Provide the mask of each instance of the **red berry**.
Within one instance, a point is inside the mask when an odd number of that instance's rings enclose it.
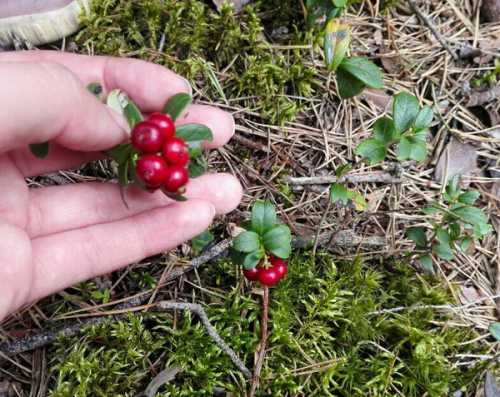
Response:
[[[272,257],[270,259],[270,264],[271,262],[272,266],[278,274],[281,280],[286,275],[288,270],[287,261],[284,260],[280,258]]]
[[[163,154],[164,158],[169,165],[177,165],[184,166],[188,163],[189,159],[189,155],[188,148],[186,144],[182,139],[174,137],[170,139],[164,144],[163,149]]]
[[[152,113],[148,118],[148,122],[156,125],[164,136],[167,141],[169,139],[175,136],[175,125],[173,119],[169,115],[162,113]]]
[[[260,268],[256,267],[255,267],[251,269],[244,269],[243,272],[244,275],[248,280],[253,281],[257,281],[259,278]]]
[[[131,141],[133,146],[138,150],[143,153],[156,153],[162,150],[163,145],[166,139],[164,133],[154,124],[146,121],[136,124],[132,131],[131,136]]]
[[[187,169],[181,166],[172,166],[168,167],[166,179],[164,185],[165,190],[169,192],[176,192],[187,183],[189,179],[189,175]]]
[[[269,267],[271,268],[261,268],[259,272],[259,279],[260,283],[266,286],[272,286],[278,283],[280,279],[279,275],[274,267]]]
[[[151,154],[147,154],[140,157],[136,164],[136,171],[137,175],[145,184],[148,189],[158,188],[166,180],[167,176],[168,167],[166,163],[163,158],[157,155]]]

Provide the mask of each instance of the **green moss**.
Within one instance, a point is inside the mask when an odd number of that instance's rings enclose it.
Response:
[[[236,101],[237,104],[261,113],[263,118],[274,123],[283,123],[294,119],[301,107],[302,101],[289,96],[310,96],[315,84],[316,69],[305,65],[304,59],[308,54],[305,50],[295,49],[284,51],[276,51],[272,46],[274,23],[287,20],[291,34],[282,44],[303,44],[302,31],[296,24],[301,23],[299,6],[292,9],[285,7],[285,2],[259,2],[246,8],[242,14],[236,16],[230,7],[223,8],[221,12],[216,12],[206,2],[197,0],[152,0],[147,2],[147,6],[140,2],[125,0],[102,0],[94,2],[93,11],[83,19],[83,30],[76,36],[76,42],[83,48],[91,48],[94,53],[102,54],[139,57],[164,65],[189,78],[193,84],[198,84],[206,95],[215,99],[221,99],[221,90],[226,98],[246,98]],[[219,81],[213,85],[213,75]]]
[[[468,353],[479,354],[484,350],[479,344],[460,344],[477,336],[471,329],[435,326],[434,322],[447,320],[432,309],[382,313],[373,313],[379,310],[402,306],[448,303],[450,296],[434,280],[424,280],[403,264],[391,264],[386,268],[369,266],[359,262],[336,264],[330,255],[320,254],[314,259],[306,253],[297,255],[291,260],[289,276],[271,292],[269,349],[263,371],[261,396],[319,395],[324,396],[379,396],[394,395],[417,396],[444,396],[458,389],[473,390],[477,373],[482,367],[457,367],[453,365],[455,355]],[[212,396],[216,386],[240,396],[245,386],[244,379],[228,359],[211,341],[197,319],[188,314],[179,315],[175,324],[171,314],[148,314],[142,321],[135,314],[123,323],[110,323],[87,330],[83,336],[59,341],[52,353],[52,396],[134,396],[145,388],[152,376],[152,362],[156,373],[166,367],[179,366],[184,370],[173,383],[164,386],[158,396]],[[230,263],[222,262],[199,272],[206,288],[216,290],[229,285],[235,286],[224,294],[204,296],[208,315],[222,336],[251,368],[259,336],[260,304],[258,298],[240,288],[238,272]]]

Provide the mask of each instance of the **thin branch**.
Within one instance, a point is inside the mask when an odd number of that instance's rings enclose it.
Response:
[[[209,336],[214,342],[231,360],[236,367],[248,378],[252,377],[251,373],[242,361],[238,357],[236,353],[227,345],[217,332],[210,322],[206,313],[201,305],[197,304],[180,302],[166,301],[161,301],[156,304],[156,308],[163,310],[188,310],[197,315],[204,326]]]
[[[343,183],[385,183],[394,184],[401,183],[402,179],[388,172],[380,171],[369,172],[371,173],[357,174],[349,174],[345,175],[340,178],[334,175],[319,176],[311,177],[290,177],[285,180],[292,185],[318,185],[336,183],[334,182]]]
[[[261,338],[259,354],[256,362],[249,397],[254,397],[259,384],[260,375],[264,361],[267,343],[268,331],[268,318],[269,296],[269,287],[265,286],[264,285],[263,303],[263,307],[261,329]]]
[[[411,7],[415,13],[419,18],[429,29],[442,46],[452,57],[456,61],[460,60],[459,59],[458,55],[451,49],[444,38],[441,34],[435,27],[431,21],[422,13],[416,4],[414,0],[408,0]]]

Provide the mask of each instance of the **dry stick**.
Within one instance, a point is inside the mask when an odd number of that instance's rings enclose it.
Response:
[[[268,318],[269,296],[269,287],[264,286],[263,292],[263,310],[262,314],[261,335],[260,351],[255,365],[251,388],[250,392],[249,397],[254,397],[256,391],[259,384],[260,375],[264,361],[267,342],[268,332]]]
[[[197,315],[205,328],[210,337],[215,343],[231,360],[236,367],[248,378],[252,377],[251,373],[242,361],[238,357],[236,353],[228,346],[220,336],[212,325],[206,313],[201,305],[197,304],[180,302],[166,301],[161,301],[156,304],[156,307],[162,310],[188,310]]]
[[[84,326],[97,325],[110,318],[103,316],[84,320],[83,322],[72,324],[57,331],[51,331],[45,332],[29,337],[19,339],[9,343],[4,343],[0,345],[0,354],[4,354],[10,356],[47,345],[60,336],[73,336],[80,332]],[[231,360],[240,371],[248,378],[252,376],[250,371],[238,357],[236,353],[227,345],[217,332],[210,322],[207,315],[202,306],[198,304],[168,301],[162,301],[154,304],[156,310],[188,310],[197,315],[205,328],[209,336],[214,342]],[[127,302],[124,308],[133,310],[138,305],[131,305]],[[148,298],[143,296],[133,301],[139,305],[141,300],[145,300]],[[118,320],[128,313],[112,316],[113,319]]]
[[[370,173],[360,174],[347,174],[340,178],[334,175],[319,176],[311,177],[290,177],[285,180],[292,185],[318,185],[336,183],[334,182],[343,183],[401,183],[402,179],[388,172],[380,171],[375,171]]]
[[[420,10],[416,4],[414,0],[408,0],[411,7],[415,13],[424,24],[429,28],[432,33],[442,46],[452,57],[456,61],[460,60],[459,59],[458,55],[449,47],[446,41],[439,31],[435,28],[433,24]]]

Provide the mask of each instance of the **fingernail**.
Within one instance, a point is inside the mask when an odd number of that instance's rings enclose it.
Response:
[[[182,77],[181,78],[183,81],[187,89],[189,95],[192,95],[193,91],[192,87],[188,80]]]

